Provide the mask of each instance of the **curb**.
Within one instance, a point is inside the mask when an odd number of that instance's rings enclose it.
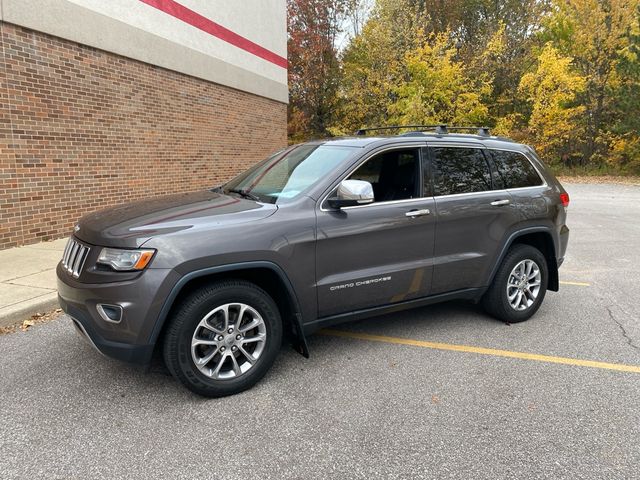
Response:
[[[57,292],[53,292],[7,307],[0,309],[0,327],[4,327],[27,320],[33,315],[37,313],[44,313],[59,308],[57,296]]]

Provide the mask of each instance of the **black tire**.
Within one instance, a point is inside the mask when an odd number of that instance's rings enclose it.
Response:
[[[545,296],[548,283],[548,267],[544,255],[537,249],[529,245],[515,244],[508,252],[502,262],[494,278],[493,282],[483,297],[482,302],[484,308],[491,316],[508,323],[519,323],[527,320],[537,312]],[[507,283],[513,269],[523,260],[532,260],[539,268],[541,277],[540,286],[537,296],[531,305],[522,310],[517,310],[511,306],[507,294]]]
[[[189,294],[174,311],[163,339],[163,353],[164,361],[171,374],[193,392],[208,397],[218,397],[235,394],[250,388],[262,378],[273,364],[282,342],[282,321],[276,304],[268,294],[256,285],[245,281],[233,280],[217,282],[200,288]],[[248,305],[260,315],[266,329],[266,337],[262,351],[253,365],[245,372],[233,378],[215,379],[204,374],[196,365],[192,355],[191,344],[196,328],[207,331],[199,326],[202,319],[210,312],[220,306],[236,302]],[[220,345],[227,345],[222,340]]]

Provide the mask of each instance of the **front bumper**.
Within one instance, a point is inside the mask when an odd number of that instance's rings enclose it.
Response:
[[[92,321],[87,319],[86,312],[76,308],[65,301],[62,297],[57,296],[61,307],[70,317],[78,333],[83,337],[101,354],[126,362],[138,364],[147,364],[151,359],[153,353],[154,345],[150,344],[137,345],[114,341],[105,339],[96,329]]]
[[[165,300],[179,276],[171,269],[148,269],[135,279],[121,282],[98,284],[84,284],[71,277],[59,264],[57,270],[58,299],[61,307],[72,319],[79,332],[88,339],[98,351],[107,356],[131,363],[146,364],[151,360],[155,343],[152,339],[152,333]],[[121,321],[117,323],[105,321],[99,314],[97,307],[100,303],[121,305],[123,312]]]

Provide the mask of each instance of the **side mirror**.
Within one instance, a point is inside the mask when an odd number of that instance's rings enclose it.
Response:
[[[339,209],[344,207],[368,204],[374,202],[374,194],[372,185],[368,182],[359,180],[343,180],[338,187],[335,197],[328,198],[328,204],[333,208]]]

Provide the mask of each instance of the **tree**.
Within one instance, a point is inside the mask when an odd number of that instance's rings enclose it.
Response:
[[[413,4],[424,13],[425,20],[422,26],[424,31],[436,33],[450,32],[451,41],[456,47],[456,60],[462,61],[471,75],[483,75],[492,78],[493,89],[489,106],[492,116],[501,116],[518,111],[522,104],[517,97],[517,88],[521,77],[535,61],[531,53],[537,42],[536,35],[550,9],[549,0],[412,0]]]
[[[573,58],[573,66],[585,80],[585,86],[578,99],[585,109],[586,127],[584,134],[582,165],[590,161],[601,163],[606,157],[611,139],[610,127],[616,122],[616,118],[621,112],[616,110],[615,95],[621,80],[619,66],[621,53],[629,45],[629,32],[637,18],[638,0],[564,0],[554,2],[554,13],[546,22],[543,38],[550,40],[562,54]]]
[[[607,160],[609,164],[631,172],[640,172],[640,115],[638,115],[638,109],[640,105],[640,5],[636,10],[635,18],[627,35],[628,44],[618,52],[619,59],[617,66],[618,83],[611,93],[614,100],[614,110],[618,113],[612,126],[609,140],[610,150]]]
[[[547,44],[539,55],[536,70],[523,76],[520,83],[519,92],[529,103],[531,110],[528,126],[533,142],[544,159],[557,163],[561,160],[567,163],[580,156],[576,140],[584,138],[582,134],[582,119],[586,108],[576,103],[578,96],[584,92],[586,82],[583,77],[572,72],[572,59],[561,55],[551,44]]]
[[[348,0],[325,11],[317,5],[337,5],[337,1],[296,0],[297,7],[315,5],[309,16],[334,19],[320,29],[292,19],[301,36],[320,30],[322,49],[303,47],[304,53],[292,49],[290,128],[293,135],[350,134],[359,127],[405,123],[425,123],[488,124],[498,133],[532,145],[553,162],[592,168],[608,165],[619,171],[640,172],[640,0]],[[335,34],[340,28],[339,15],[350,18],[345,25],[354,30],[344,51],[335,48]],[[361,8],[370,1],[374,3],[369,16]],[[346,12],[336,16],[329,12]]]
[[[337,106],[337,93],[340,77],[340,68],[336,46],[336,40],[341,31],[346,0],[288,0],[288,44],[289,66],[288,72],[289,90],[289,135],[291,140],[300,141],[312,136],[326,136],[333,117],[333,113]]]
[[[331,132],[335,134],[349,134],[362,126],[383,125],[387,123],[387,107],[392,100],[393,93],[392,88],[399,74],[400,63],[396,53],[391,46],[392,42],[391,33],[386,24],[377,19],[371,19],[365,24],[362,34],[353,40],[343,55],[343,73],[340,91],[341,102],[339,112],[339,118]]]
[[[488,108],[483,102],[483,96],[491,92],[491,81],[484,77],[471,79],[463,63],[455,60],[456,50],[450,43],[449,33],[445,32],[437,35],[433,34],[405,56],[405,62],[408,80],[395,88],[397,99],[388,109],[398,124],[432,124],[449,123],[459,125],[484,125],[489,120]]]

